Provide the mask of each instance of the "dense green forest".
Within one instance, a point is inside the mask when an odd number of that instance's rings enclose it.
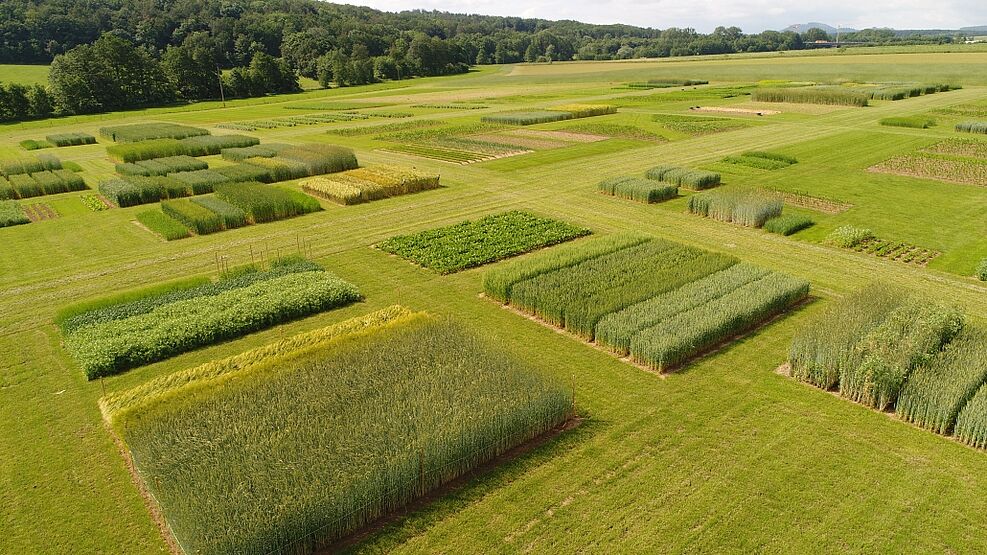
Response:
[[[61,114],[88,113],[220,97],[220,70],[231,69],[223,79],[223,92],[230,98],[298,91],[298,75],[316,79],[325,87],[364,84],[382,80],[463,73],[472,65],[581,59],[598,60],[801,49],[814,40],[828,38],[816,28],[804,33],[768,31],[745,35],[738,27],[720,27],[708,35],[674,27],[663,30],[622,25],[593,25],[576,22],[416,11],[389,13],[368,8],[306,0],[3,0],[0,4],[0,63],[52,63],[49,88],[0,84],[0,121],[13,121]],[[900,40],[891,35],[872,32],[865,38],[872,42]],[[912,37],[909,41],[949,41],[949,37]]]

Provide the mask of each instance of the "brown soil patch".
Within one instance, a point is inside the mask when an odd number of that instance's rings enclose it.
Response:
[[[691,107],[690,110],[695,112],[708,113],[725,113],[751,115],[762,116],[776,115],[782,113],[782,112],[776,110],[764,109],[732,108],[734,107],[717,107],[713,106],[709,107],[703,107]]]
[[[32,203],[22,207],[26,215],[31,222],[35,222],[54,219],[60,216],[50,205],[43,203]]]
[[[568,142],[584,143],[597,142],[609,139],[610,137],[603,135],[597,135],[585,133],[580,133],[564,131],[536,130],[530,129],[520,129],[510,132],[515,135],[558,140]]]
[[[530,150],[543,150],[559,148],[569,145],[567,143],[558,141],[521,136],[515,136],[511,134],[485,134],[483,135],[474,135],[470,138],[497,143]]]

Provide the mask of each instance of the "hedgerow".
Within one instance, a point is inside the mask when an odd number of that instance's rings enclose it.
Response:
[[[212,388],[208,377],[161,402],[152,401],[134,410],[118,425],[138,470],[179,541],[189,552],[255,554],[315,551],[519,445],[556,427],[571,414],[573,400],[567,390],[516,356],[477,337],[455,323],[412,314],[381,324],[336,331],[337,339],[297,354],[271,355],[254,370],[237,372],[219,388]],[[244,495],[221,495],[233,483],[245,485]],[[320,464],[285,464],[289,461],[315,461]],[[343,419],[347,425],[326,425]]]
[[[571,224],[518,211],[510,211],[446,227],[423,231],[415,234],[390,238],[376,245],[383,251],[400,256],[420,266],[443,273],[450,273],[485,264],[543,247],[571,240],[590,233],[588,229],[578,227]]]
[[[0,200],[0,227],[6,227],[31,223],[30,220],[26,215],[20,204],[14,201],[6,200]]]
[[[76,146],[96,143],[96,137],[87,133],[61,133],[59,134],[50,134],[46,136],[46,141],[58,147]]]
[[[700,215],[723,221],[731,222],[750,227],[762,227],[766,221],[781,215],[784,204],[778,196],[768,192],[752,190],[718,190],[695,195],[689,198],[689,209],[691,213]]]
[[[649,169],[646,173],[646,177],[649,179],[671,183],[677,186],[692,190],[702,190],[718,186],[721,181],[721,177],[719,173],[695,170],[673,166],[666,166],[662,165]]]
[[[952,430],[959,412],[966,403],[987,380],[987,352],[984,348],[987,343],[987,334],[981,329],[966,327],[942,352],[927,362],[916,367],[902,389],[895,408],[896,414],[905,420],[940,434],[948,435]]]
[[[321,210],[318,201],[300,192],[259,183],[245,182],[241,183],[216,185],[215,192],[217,197],[235,206],[244,212],[252,223],[261,223],[279,220]]]
[[[157,209],[153,209],[140,212],[136,215],[136,220],[153,232],[159,235],[167,241],[182,239],[190,236],[190,231],[185,225]]]
[[[100,135],[107,139],[117,142],[136,142],[162,138],[181,139],[189,137],[208,135],[209,130],[170,123],[143,123],[117,126],[108,126],[99,129]]]
[[[177,301],[156,307],[149,312],[122,319],[79,327],[66,337],[66,346],[79,362],[89,379],[119,373],[134,367],[165,359],[183,352],[262,329],[303,316],[355,302],[361,298],[357,288],[326,271],[293,273],[222,292],[216,295]]]
[[[789,214],[775,217],[768,220],[764,223],[763,227],[766,231],[786,236],[788,236],[807,228],[814,224],[813,220],[808,216],[797,214]]]
[[[161,206],[162,211],[183,224],[198,234],[202,235],[217,232],[224,229],[222,217],[205,207],[185,199],[162,201]]]
[[[880,410],[893,407],[904,384],[915,367],[927,361],[944,347],[963,328],[963,316],[957,309],[939,306],[922,299],[912,299],[890,312],[885,320],[864,336],[856,346],[861,361],[859,365],[842,369],[840,377],[839,390],[842,396]]]
[[[649,203],[661,202],[678,196],[678,186],[670,184],[662,184],[650,179],[624,176],[604,180],[597,184],[598,191],[622,198]]]

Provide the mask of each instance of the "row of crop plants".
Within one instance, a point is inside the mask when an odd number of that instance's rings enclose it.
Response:
[[[483,122],[522,126],[599,116],[617,113],[617,107],[611,105],[579,104],[569,104],[567,105],[556,106],[543,110],[522,112],[522,111],[500,113],[488,115],[481,118]]]
[[[96,143],[96,137],[87,133],[61,133],[47,135],[44,140],[29,139],[19,142],[20,146],[26,150],[36,150],[49,148],[88,145]]]
[[[205,163],[184,155],[151,159],[146,161],[118,165],[117,171],[126,175],[100,182],[99,190],[105,197],[121,208],[213,192],[217,187],[231,183],[258,182],[270,183],[354,169],[358,167],[358,162],[352,150],[334,145],[313,143],[298,145],[254,145],[224,149],[224,157],[236,161],[234,165],[210,169],[201,168]]]
[[[826,85],[780,88],[771,87],[755,89],[752,94],[752,101],[765,102],[803,103],[862,107],[867,106],[870,99],[881,100],[897,100],[952,90],[958,87],[945,84],[915,85],[894,84],[874,87],[848,84],[838,86]]]
[[[14,159],[0,161],[0,200],[9,200],[20,199],[89,189],[84,180],[72,170],[66,168],[57,157],[48,155],[40,155],[36,158]]]
[[[440,186],[438,174],[425,173],[409,167],[383,166],[365,167],[313,178],[301,182],[302,189],[309,194],[341,204],[348,205],[371,201],[434,189]]]
[[[103,397],[99,403],[111,432],[121,437],[148,499],[167,523],[165,529],[184,553],[227,554],[309,553],[321,549],[517,446],[553,430],[574,415],[572,394],[531,364],[452,321],[394,306],[196,367],[179,371]]]
[[[142,291],[128,292],[67,307],[56,316],[56,323],[63,333],[65,346],[79,364],[89,379],[115,374],[218,342],[231,339],[301,317],[361,300],[358,289],[316,264],[303,259],[288,258],[276,261],[266,269],[251,268],[225,276],[215,282],[202,279],[186,280]]]
[[[540,256],[520,261],[488,272],[484,278],[484,290],[486,295],[603,347],[621,356],[630,356],[633,361],[659,371],[672,369],[725,340],[750,330],[801,301],[809,294],[809,284],[803,280],[738,262],[735,258],[645,236],[619,235],[593,239],[555,249]]]
[[[185,239],[193,234],[204,235],[251,225],[281,220],[322,210],[318,201],[298,191],[256,182],[220,183],[213,188],[214,195],[161,201],[160,208],[141,212],[136,215],[137,221],[166,240]]]
[[[987,186],[987,143],[972,139],[951,138],[937,143],[913,153],[898,155],[870,167],[868,171],[926,179],[983,186]]]
[[[800,329],[793,340],[789,356],[790,372],[793,377],[828,390],[835,390],[848,399],[882,411],[891,411],[904,420],[940,434],[949,435],[976,447],[987,448],[987,339],[985,330],[966,325],[960,310],[882,285],[872,285],[839,300]]]
[[[460,271],[524,253],[535,249],[565,242],[589,234],[589,230],[575,225],[521,211],[509,211],[453,225],[390,238],[376,245],[382,251],[400,256],[422,267],[445,274]]]
[[[340,112],[342,113],[319,114],[312,114],[255,120],[219,123],[215,126],[219,128],[244,131],[254,131],[264,129],[288,128],[297,126],[318,125],[330,123],[358,121],[369,119],[371,115],[352,112]],[[403,113],[392,117],[410,117],[411,113]]]

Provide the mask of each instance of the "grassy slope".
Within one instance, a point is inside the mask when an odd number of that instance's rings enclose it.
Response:
[[[418,551],[574,550],[607,547],[641,551],[987,551],[987,529],[977,516],[987,510],[987,456],[781,377],[771,371],[783,360],[795,326],[825,302],[815,303],[756,335],[665,379],[645,373],[477,298],[483,269],[440,277],[367,247],[383,238],[511,208],[523,208],[591,227],[597,232],[636,229],[731,253],[755,263],[811,279],[818,295],[829,298],[875,278],[921,289],[941,299],[962,304],[973,318],[987,323],[987,286],[939,270],[964,272],[974,258],[987,255],[984,221],[954,215],[983,213],[987,190],[850,171],[949,134],[948,125],[926,131],[879,128],[876,119],[982,98],[987,90],[969,87],[961,91],[809,117],[778,117],[773,124],[662,144],[638,143],[628,150],[575,148],[543,154],[545,165],[531,166],[521,157],[472,166],[457,166],[371,150],[378,143],[363,137],[339,139],[311,126],[256,133],[264,139],[339,141],[358,147],[361,161],[410,163],[441,172],[446,189],[350,207],[327,205],[324,213],[166,244],[129,223],[139,208],[96,213],[74,209],[78,194],[61,195],[55,202],[63,218],[0,231],[5,244],[0,260],[0,494],[0,552],[162,552],[163,545],[100,422],[96,405],[102,387],[112,390],[398,302],[411,307],[459,317],[484,330],[510,329],[511,340],[523,354],[575,385],[577,403],[589,421],[579,429],[370,538],[361,548]],[[198,351],[97,383],[87,383],[65,353],[50,318],[58,307],[73,299],[214,269],[217,254],[242,263],[263,250],[294,251],[301,240],[340,276],[361,286],[368,302]],[[820,225],[791,239],[685,215],[683,198],[659,207],[619,203],[595,193],[592,185],[602,177],[642,170],[662,161],[714,167],[719,157],[749,149],[773,149],[799,156],[800,164],[777,172],[726,174],[727,182],[763,182],[849,200],[858,207],[839,216],[817,216]],[[503,77],[511,68],[489,68],[465,77],[404,82],[398,90],[349,89],[288,97],[374,98],[406,104],[563,91],[567,77],[540,66],[538,78]],[[816,245],[812,240],[843,222],[866,223],[883,235],[948,251],[931,269],[920,269]],[[286,99],[274,97],[223,109],[205,106],[151,111],[156,118],[207,125],[221,121],[298,114],[278,107]],[[942,78],[956,65],[975,73],[965,53],[961,64],[948,55],[912,67],[904,54],[881,64],[885,80],[904,79],[921,70]],[[0,148],[14,152],[17,140],[39,134],[35,126],[91,130],[101,123],[90,117],[5,127]],[[113,172],[100,145],[58,150],[63,159],[80,160],[90,181]],[[726,79],[737,71],[732,61],[704,65],[700,77]],[[831,70],[792,61],[791,79],[815,79]],[[688,102],[627,108],[636,113],[684,110]],[[486,110],[421,116],[473,122]],[[587,100],[617,93],[605,87],[579,91]],[[627,78],[608,73],[575,76],[581,82]],[[537,107],[545,99],[517,100],[513,107]],[[754,61],[750,61],[744,79],[761,78]],[[123,113],[110,118],[138,120],[148,114]]]

